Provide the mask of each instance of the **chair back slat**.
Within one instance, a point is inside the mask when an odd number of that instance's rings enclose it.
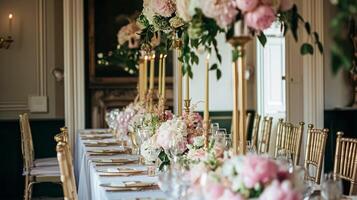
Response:
[[[34,157],[35,159],[34,150],[32,136],[31,130],[29,122],[29,118],[27,113],[22,113],[24,114],[20,114],[19,119],[21,135],[21,140],[22,152],[24,163],[24,168],[26,172],[29,172],[30,170],[34,165]]]
[[[357,193],[357,139],[349,138],[343,138],[343,132],[338,132],[337,135],[335,155],[334,164],[334,178],[340,178],[350,182],[350,186],[349,195],[356,195]]]
[[[291,153],[294,165],[298,165],[300,156],[301,144],[304,128],[304,122],[300,122],[299,125],[296,126],[291,123],[286,122],[282,122],[281,120],[278,121],[282,125],[278,124],[278,130],[276,138],[275,157],[277,157],[279,151],[282,150],[288,151]]]
[[[57,158],[58,158],[61,176],[61,180],[63,189],[64,197],[65,200],[78,200],[74,172],[72,155],[69,146],[67,142],[65,142],[66,138],[66,132],[65,134],[63,129],[61,133],[62,134],[55,135],[55,139],[57,143],[56,149],[57,153]]]
[[[263,154],[268,153],[269,149],[270,138],[271,134],[272,126],[272,122],[273,118],[271,117],[265,117],[264,119],[262,132],[262,136],[260,138],[258,146],[258,152],[259,154]]]
[[[261,116],[259,114],[255,114],[254,119],[252,133],[252,137],[251,141],[253,146],[254,146],[255,149],[257,149],[258,141],[258,135],[260,127]]]
[[[315,129],[312,124],[308,124],[307,142],[306,146],[305,157],[304,166],[307,171],[305,178],[308,180],[314,181],[315,183],[319,184],[321,179],[322,167],[326,144],[328,133],[328,129]],[[312,176],[311,173],[312,170],[314,173]]]

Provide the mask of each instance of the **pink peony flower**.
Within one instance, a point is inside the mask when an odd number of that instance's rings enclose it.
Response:
[[[274,11],[271,7],[262,5],[263,6],[259,6],[258,8],[251,12],[248,12],[245,16],[245,22],[247,25],[248,26],[256,30],[257,31],[262,31],[270,27],[273,22],[275,21],[276,17]]]
[[[173,113],[169,110],[165,110],[164,115],[165,113],[165,120],[172,120],[173,118]]]
[[[277,165],[274,161],[264,157],[262,157],[255,155],[249,155],[244,158],[242,170],[243,171],[239,172],[239,173],[243,181],[243,182],[247,188],[253,188],[256,184],[260,183],[264,184],[269,182],[276,178],[278,173],[279,169]]]
[[[159,130],[158,133],[156,143],[160,146],[165,149],[169,149],[170,147],[170,143],[173,139],[175,136],[175,131],[173,131],[169,129],[162,129],[164,130]]]
[[[290,10],[293,6],[294,4],[293,0],[281,0],[280,8],[282,11],[286,11]]]
[[[266,188],[262,194],[259,199],[262,200],[297,200],[301,199],[301,197],[299,193],[293,189],[289,181],[284,181],[284,182],[280,184],[278,181],[274,181],[271,185]]]
[[[222,28],[224,28],[230,24],[234,21],[238,12],[236,8],[236,4],[235,4],[234,0],[203,0],[205,1],[201,1],[201,3],[200,7],[204,15],[207,17],[215,19],[216,23]]]
[[[175,2],[174,0],[152,0],[150,6],[151,8],[155,13],[164,17],[169,17],[176,11],[176,7]]]
[[[231,191],[232,190],[226,189],[223,194],[218,200],[244,200],[244,199],[240,194],[236,194]]]
[[[205,192],[206,199],[211,200],[216,200],[223,195],[224,191],[225,191],[225,187],[222,185],[218,183],[208,183],[210,184],[206,185]]]
[[[259,0],[236,0],[236,4],[239,9],[243,12],[247,12],[252,11],[256,8],[259,2]]]

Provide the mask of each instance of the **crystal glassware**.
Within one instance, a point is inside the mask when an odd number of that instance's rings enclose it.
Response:
[[[323,200],[337,200],[341,199],[343,192],[342,182],[340,178],[338,178],[334,179],[332,173],[328,173],[330,174],[325,174],[324,177],[323,181],[321,184],[321,196]]]

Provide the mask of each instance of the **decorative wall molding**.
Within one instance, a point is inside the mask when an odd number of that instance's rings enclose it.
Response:
[[[46,37],[47,33],[46,26],[46,0],[36,0],[36,45],[37,43],[36,50],[37,59],[36,72],[37,77],[36,90],[36,95],[43,96],[47,96],[47,52],[47,42]],[[25,112],[29,110],[27,100],[27,95],[24,100],[20,101],[0,101],[0,112],[7,111]]]
[[[85,85],[84,72],[84,25],[83,0],[63,0],[64,46],[64,67],[65,77],[64,81],[65,87],[65,123],[69,130],[70,139],[72,146],[74,142],[75,134],[79,129],[83,129],[85,126],[85,90],[84,83]]]
[[[37,71],[39,79],[38,80],[38,89],[38,93],[37,94],[41,96],[47,96],[47,49],[46,51],[47,44],[46,35],[47,37],[46,20],[46,0],[37,0],[37,8],[36,23],[37,33],[36,37],[37,43],[36,52],[37,50]]]
[[[303,63],[304,91],[303,95],[304,101],[304,121],[307,123],[312,123],[316,127],[323,128],[324,124],[324,60],[323,55],[318,52],[317,47],[313,56],[303,56]],[[313,1],[309,0],[303,0],[302,15],[313,24],[313,26],[318,33],[320,37],[320,41],[324,41],[324,25],[323,0],[317,0]],[[304,41],[312,39],[308,38],[306,34],[304,34]]]

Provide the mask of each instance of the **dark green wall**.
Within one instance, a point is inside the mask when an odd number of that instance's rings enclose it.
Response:
[[[19,124],[17,120],[0,120],[0,153],[1,157],[0,168],[0,175],[1,179],[0,184],[0,199],[12,200],[23,199],[24,179],[22,176],[22,163],[21,144],[21,140]],[[36,158],[51,157],[56,156],[55,146],[55,142],[53,139],[54,135],[59,132],[59,128],[64,126],[64,119],[37,119],[35,120],[30,120],[30,125],[31,125]],[[34,196],[61,196],[62,191],[59,186],[52,184],[43,184],[34,187]]]

